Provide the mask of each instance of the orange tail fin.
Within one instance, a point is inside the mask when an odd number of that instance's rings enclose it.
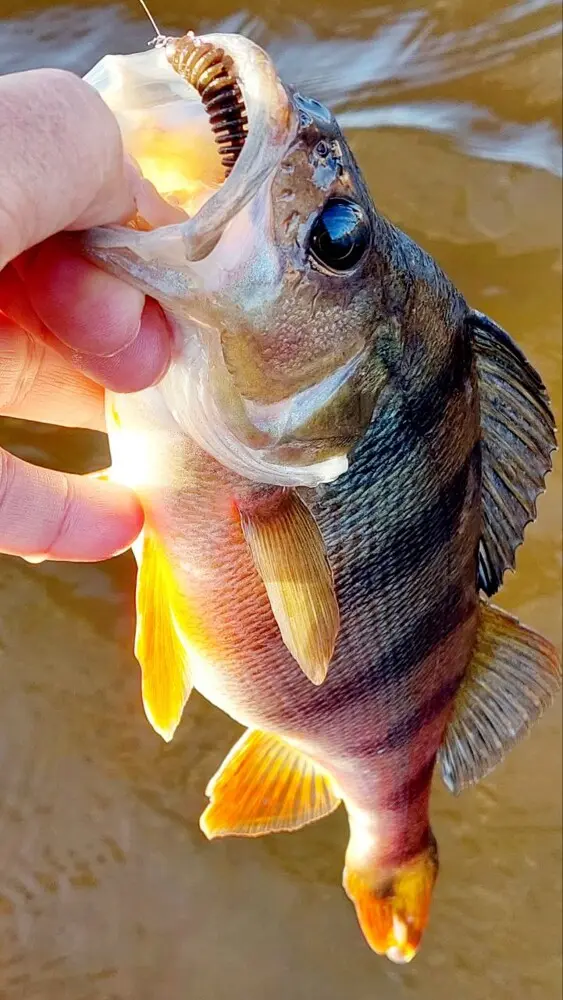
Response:
[[[394,870],[387,872],[345,869],[343,882],[345,890],[355,906],[359,923],[369,945],[377,954],[384,955],[396,963],[410,962],[417,953],[423,932],[427,925],[432,893],[438,870],[437,851],[433,840],[425,850]]]

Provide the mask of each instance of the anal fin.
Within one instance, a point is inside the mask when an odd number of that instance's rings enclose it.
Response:
[[[180,611],[180,600],[170,565],[164,553],[149,531],[145,529],[140,550],[137,583],[137,624],[135,642],[135,655],[140,664],[142,672],[142,698],[147,718],[155,730],[167,741],[171,740],[178,725],[192,686],[187,652],[181,640],[175,616]]]
[[[480,621],[473,658],[457,695],[453,711],[438,756],[445,784],[455,794],[486,776],[523,737],[553,700],[561,685],[561,662],[556,649],[551,643],[501,610],[483,601],[480,608]]]
[[[292,491],[285,491],[279,505],[266,513],[241,511],[241,524],[257,570],[263,580],[283,641],[305,674],[314,684],[319,685],[325,679],[334,648],[339,627],[339,610],[333,582],[332,572],[326,554],[323,538],[313,516],[298,494]]]
[[[275,735],[257,730],[247,730],[231,751],[205,790],[210,802],[200,819],[200,826],[209,839],[228,835],[257,836],[271,832],[292,831],[327,815],[336,809],[341,801],[334,791],[329,777],[323,774],[309,758]]]

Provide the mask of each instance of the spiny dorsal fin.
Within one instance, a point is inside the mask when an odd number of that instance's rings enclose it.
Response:
[[[240,511],[242,529],[256,568],[264,583],[283,641],[305,674],[314,684],[319,685],[325,679],[334,648],[339,626],[339,610],[334,588],[332,573],[326,554],[323,538],[311,512],[294,490],[284,491],[280,504],[262,514],[259,510],[252,512]]]
[[[483,314],[472,310],[469,316],[478,377],[482,436],[482,512],[483,524],[479,550],[479,586],[490,597],[500,588],[505,571],[514,567],[516,550],[523,540],[526,525],[536,517],[536,500],[545,488],[545,477],[552,467],[551,454],[556,447],[554,419],[547,394],[541,379],[519,348],[504,330]]]
[[[142,698],[147,718],[155,730],[168,742],[172,739],[192,687],[187,653],[179,635],[176,614],[180,614],[180,599],[168,560],[162,550],[149,531],[145,529],[138,559],[139,565],[137,581],[137,623],[135,641],[135,655],[142,669]]]
[[[210,802],[200,819],[200,826],[209,839],[229,835],[256,836],[272,832],[295,830],[328,814],[336,809],[340,801],[334,792],[331,782],[308,757],[275,735],[257,730],[247,730],[231,751],[205,790]]]
[[[457,695],[453,711],[438,756],[445,784],[455,794],[487,775],[524,736],[553,700],[561,685],[561,663],[557,651],[548,640],[520,624],[517,620],[498,608],[482,601],[480,609],[480,621],[473,658]]]

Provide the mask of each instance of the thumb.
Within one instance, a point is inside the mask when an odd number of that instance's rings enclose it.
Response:
[[[134,214],[136,190],[140,180],[130,163],[125,162],[120,130],[116,119],[94,88],[69,72],[51,69],[39,69],[0,77],[0,268],[24,251],[55,233],[68,228],[85,228],[126,219]]]

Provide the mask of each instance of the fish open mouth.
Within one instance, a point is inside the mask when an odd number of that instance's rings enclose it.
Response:
[[[139,228],[160,230],[154,237],[154,256],[162,259],[163,246],[181,243],[184,260],[192,262],[204,259],[218,243],[228,223],[245,207],[279,163],[281,156],[294,137],[298,124],[295,109],[268,55],[250,39],[230,34],[195,35],[191,32],[180,38],[162,38],[152,51],[124,56],[105,56],[84,78],[100,92],[118,119],[127,150],[160,197],[179,212],[173,220],[157,211]],[[114,248],[131,243],[114,227],[91,231],[88,238],[90,248]],[[143,260],[151,259],[152,241],[145,236],[138,250]]]

